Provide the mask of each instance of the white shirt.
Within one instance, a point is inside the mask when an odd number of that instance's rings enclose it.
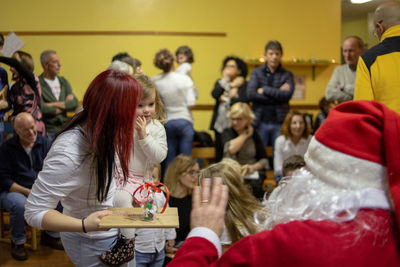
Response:
[[[44,79],[48,84],[52,92],[52,93],[57,100],[59,100],[61,89],[59,80],[57,76],[56,76],[54,80],[52,80],[45,78]]]
[[[167,143],[166,134],[164,126],[157,120],[151,120],[146,126],[146,132],[148,136],[140,141],[138,135],[135,129],[134,140],[134,149],[131,153],[129,167],[130,169],[143,174],[148,170],[146,168],[152,167],[155,163],[161,163],[166,157],[168,148]]]
[[[189,121],[193,123],[193,120],[189,108],[190,107],[195,105],[194,85],[192,80],[188,76],[178,73],[174,72],[170,72],[157,75],[152,78],[156,85],[162,101],[165,107],[166,113],[166,118],[168,121],[176,119],[184,119]]]
[[[282,167],[283,161],[291,156],[295,155],[299,155],[304,157],[305,152],[306,153],[307,149],[312,137],[310,135],[306,140],[305,138],[301,138],[297,145],[294,145],[290,138],[286,140],[285,136],[281,135],[275,140],[274,157],[274,173],[278,175],[282,175]]]
[[[75,127],[59,136],[54,142],[44,162],[43,168],[35,182],[28,197],[25,207],[25,218],[28,224],[34,227],[41,228],[43,216],[50,210],[55,209],[60,200],[63,207],[63,214],[80,219],[86,217],[95,211],[104,210],[113,206],[113,199],[116,189],[114,180],[112,180],[108,194],[103,202],[98,202],[96,196],[96,190],[95,181],[90,172],[92,165],[92,153],[90,149],[87,140],[83,135],[83,130],[79,127]],[[96,239],[101,238],[105,238],[117,235],[117,229],[113,228],[108,231],[103,231],[84,233],[80,234],[86,237]]]
[[[190,64],[186,62],[178,66],[175,70],[175,72],[180,73],[186,75],[190,77],[191,75],[191,71],[192,69],[191,64]]]
[[[136,250],[142,253],[148,253],[159,252],[164,248],[166,240],[174,240],[176,237],[176,233],[174,228],[138,228],[136,231],[135,246],[135,250]],[[162,208],[165,203],[166,199],[163,193],[155,193],[155,201],[158,208]]]

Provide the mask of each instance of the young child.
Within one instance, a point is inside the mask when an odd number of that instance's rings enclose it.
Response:
[[[146,266],[159,267],[163,266],[164,261],[165,257],[165,243],[167,242],[169,246],[173,247],[175,244],[176,234],[175,229],[171,228],[141,228],[136,230],[135,249],[136,267]],[[153,174],[153,182],[159,182],[161,177],[161,168],[160,164],[155,164],[152,174]],[[157,207],[162,207],[165,203],[166,199],[163,193],[159,192],[160,193],[155,193],[154,197]]]
[[[114,207],[131,207],[134,200],[132,196],[136,189],[145,182],[151,182],[152,178],[153,166],[163,161],[167,154],[166,132],[162,124],[163,105],[158,95],[156,86],[149,77],[142,75],[138,75],[134,77],[142,85],[143,93],[142,98],[137,108],[137,116],[135,124],[134,143],[134,151],[131,151],[131,155],[129,165],[129,175],[126,183],[124,183],[122,173],[119,168],[116,170],[115,178],[117,189],[114,199]],[[109,258],[118,259],[118,263],[121,264],[132,259],[122,252],[130,242],[119,242],[110,250],[104,253],[102,259],[107,263]],[[164,246],[165,240],[160,237],[162,241],[162,251],[156,242],[154,242],[157,238],[147,239],[147,243],[140,241],[140,247],[147,247],[139,252],[150,252],[158,254],[164,253]],[[119,230],[125,239],[129,240],[135,238],[135,234],[138,230],[134,228],[124,228]],[[157,197],[157,203],[160,207],[165,204],[160,202],[162,202],[162,197]],[[150,231],[156,232],[160,229],[151,229]],[[174,235],[171,239],[175,239]],[[137,237],[142,241],[141,237]]]
[[[183,45],[185,46],[181,46],[175,51],[176,60],[179,66],[175,69],[175,73],[176,72],[186,75],[192,79],[191,74],[192,67],[191,64],[194,63],[194,56],[193,52],[190,47]],[[196,99],[198,99],[198,90],[195,86],[194,91]]]

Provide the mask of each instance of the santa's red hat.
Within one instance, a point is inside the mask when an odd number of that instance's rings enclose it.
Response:
[[[400,115],[380,103],[372,101],[350,101],[342,104],[334,108],[329,114],[327,119],[318,130],[310,143],[305,159],[307,167],[314,175],[326,183],[338,188],[353,189],[375,188],[388,192],[388,196],[392,198],[398,224],[400,223]]]

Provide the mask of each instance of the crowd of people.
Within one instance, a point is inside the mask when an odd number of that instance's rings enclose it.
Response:
[[[162,72],[151,78],[143,74],[140,61],[126,53],[115,54],[108,69],[96,76],[86,90],[81,109],[66,77],[59,76],[61,65],[56,50],[44,50],[40,57],[43,73],[35,76],[32,56],[19,50],[10,58],[0,56],[0,62],[9,65],[15,82],[9,87],[7,74],[0,66],[0,116],[2,127],[4,114],[11,109],[8,120],[14,130],[12,137],[4,140],[5,132],[1,132],[0,163],[0,207],[10,213],[11,241],[11,256],[17,260],[27,260],[25,223],[42,229],[41,244],[64,250],[76,266],[94,266],[132,264],[136,266],[207,266],[211,265],[276,266],[296,264],[300,266],[355,266],[398,265],[400,261],[397,247],[400,212],[399,164],[400,156],[400,105],[396,88],[400,86],[399,64],[400,34],[400,3],[390,1],[379,6],[374,14],[375,28],[381,43],[366,51],[363,41],[358,36],[349,36],[343,41],[342,50],[345,63],[335,69],[319,104],[321,111],[313,124],[305,114],[291,109],[289,103],[294,91],[293,74],[281,66],[283,47],[279,41],[271,40],[265,46],[265,64],[254,69],[247,82],[248,71],[246,63],[236,56],[228,56],[222,61],[221,74],[211,91],[215,104],[210,126],[215,135],[216,162],[202,170],[197,159],[191,157],[195,132],[191,110],[200,94],[191,76],[194,53],[189,46],[180,46],[174,54],[163,48],[155,54],[153,63]],[[123,228],[102,229],[99,225],[100,219],[113,213],[108,208],[147,206],[136,192],[145,185],[162,181],[169,190],[168,195],[157,189],[152,196],[151,205],[178,207],[179,228]],[[273,169],[277,188],[267,194],[263,186],[267,171]],[[266,146],[273,147],[273,158],[267,158]],[[77,112],[71,119],[68,112]]]

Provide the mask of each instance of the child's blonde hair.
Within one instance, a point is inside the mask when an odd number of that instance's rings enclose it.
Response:
[[[164,106],[159,96],[157,88],[155,84],[147,75],[142,74],[138,74],[133,77],[139,82],[142,87],[142,100],[149,98],[154,92],[155,94],[155,115],[153,119],[155,119],[161,122],[162,123],[164,123]]]
[[[260,231],[262,227],[255,223],[254,217],[256,213],[267,213],[262,206],[243,183],[241,175],[241,165],[234,160],[225,157],[221,162],[212,165],[207,168],[200,171],[199,184],[200,184],[202,178],[206,178],[221,177],[224,184],[228,186],[229,191],[227,208],[225,216],[225,224],[232,242],[233,243],[247,235],[256,233]]]
[[[161,178],[161,165],[158,163],[157,163],[153,165],[153,175],[155,171],[156,169],[157,175],[159,177],[155,177],[153,176],[153,182],[160,182]]]

